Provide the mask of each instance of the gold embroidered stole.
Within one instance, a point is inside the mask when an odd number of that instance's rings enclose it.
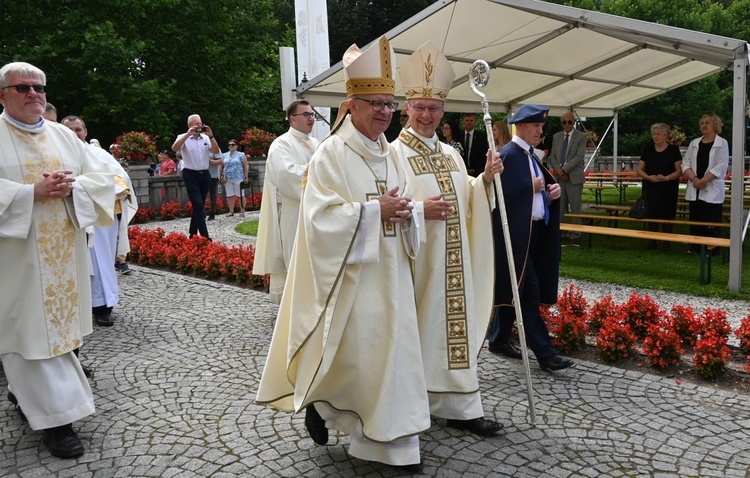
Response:
[[[446,331],[449,369],[466,369],[470,368],[468,349],[469,348],[466,311],[466,293],[464,279],[463,241],[461,223],[462,218],[451,172],[459,172],[458,167],[453,156],[443,153],[440,142],[436,142],[436,151],[431,151],[426,144],[406,130],[402,130],[398,139],[419,154],[406,158],[417,181],[427,175],[432,175],[437,183],[445,201],[451,203],[452,209],[445,222],[445,303]]]
[[[61,198],[35,202],[34,207],[33,231],[29,238],[37,243],[38,264],[41,269],[41,287],[51,354],[55,357],[80,346],[81,342],[77,334],[70,332],[80,329],[78,275],[78,261],[89,259],[76,257],[75,240],[75,229]],[[23,181],[27,184],[35,184],[43,179],[43,174],[65,168],[55,145],[45,132],[37,133],[27,133],[9,125],[9,131],[23,176]]]

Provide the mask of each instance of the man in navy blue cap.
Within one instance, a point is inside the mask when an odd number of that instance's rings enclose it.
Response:
[[[574,364],[570,359],[559,356],[550,339],[546,325],[539,311],[540,304],[554,304],[557,300],[559,272],[560,232],[560,186],[532,151],[539,142],[549,109],[529,104],[521,107],[507,123],[515,124],[516,132],[511,141],[499,151],[504,164],[504,172],[501,176],[520,300],[527,345],[532,349],[542,369],[550,371],[568,368]],[[502,229],[502,219],[498,206],[493,210],[493,225],[496,253],[495,309],[489,337],[489,351],[520,359],[522,353],[509,341],[516,316],[507,254]]]

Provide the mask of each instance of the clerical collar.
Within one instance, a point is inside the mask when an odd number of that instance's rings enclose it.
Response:
[[[432,137],[428,138],[421,135],[416,132],[413,127],[409,127],[408,132],[419,139],[427,145],[430,149],[434,151],[436,149],[436,145],[438,140],[437,134],[433,133]]]
[[[365,146],[369,149],[377,152],[381,152],[381,146],[379,141],[374,141],[370,139],[359,131],[359,130],[355,128],[357,133],[362,140]]]
[[[30,125],[19,121],[9,116],[6,111],[2,111],[2,116],[5,120],[25,131],[35,133],[41,132],[44,129],[45,119],[40,117],[40,121],[34,125]]]

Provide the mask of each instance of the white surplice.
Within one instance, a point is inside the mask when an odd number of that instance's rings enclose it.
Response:
[[[261,378],[257,400],[283,410],[298,411],[315,402],[326,402],[335,416],[327,415],[327,425],[355,437],[359,432],[370,448],[382,445],[381,461],[394,465],[417,463],[419,459],[418,439],[407,453],[390,454],[386,449],[389,442],[413,436],[430,427],[429,407],[418,335],[415,300],[409,261],[418,251],[419,224],[416,216],[407,226],[381,221],[378,196],[399,185],[399,194],[408,197],[410,193],[403,168],[389,155],[385,136],[380,136],[377,150],[372,150],[347,117],[338,131],[322,143],[311,160],[303,186],[299,225],[289,273],[265,367]],[[351,447],[350,453],[355,455],[361,447]],[[361,458],[372,459],[373,453],[369,451]]]
[[[491,222],[491,211],[494,204],[494,189],[481,178],[468,177],[462,158],[454,148],[437,140],[437,135],[426,139],[410,130],[401,131],[399,138],[391,144],[392,156],[398,159],[409,177],[417,212],[424,215],[424,199],[440,195],[451,204],[453,211],[445,220],[424,220],[426,240],[414,262],[414,276],[421,346],[432,415],[442,418],[467,420],[483,416],[477,376],[477,359],[487,331],[492,312],[494,276],[494,253]]]
[[[276,305],[280,303],[290,262],[298,221],[301,193],[301,182],[313,153],[320,143],[317,139],[290,127],[288,132],[276,138],[270,146],[266,166],[253,269],[253,274],[258,275],[270,274],[270,298]]]

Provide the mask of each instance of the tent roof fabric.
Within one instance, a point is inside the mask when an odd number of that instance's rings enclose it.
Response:
[[[469,68],[475,60],[482,59],[492,67],[489,83],[481,91],[487,96],[492,112],[511,112],[527,102],[550,107],[550,115],[557,116],[574,109],[579,116],[612,116],[620,109],[732,67],[737,55],[747,55],[749,45],[744,41],[534,0],[440,0],[386,34],[396,53],[398,68],[417,49],[428,40],[440,48],[453,65],[456,77],[446,104],[446,111],[481,112],[480,99],[471,91],[467,78]],[[298,94],[317,106],[337,107],[346,98],[342,66],[341,62],[297,88]],[[403,101],[403,90],[397,78],[396,95],[398,101]]]

